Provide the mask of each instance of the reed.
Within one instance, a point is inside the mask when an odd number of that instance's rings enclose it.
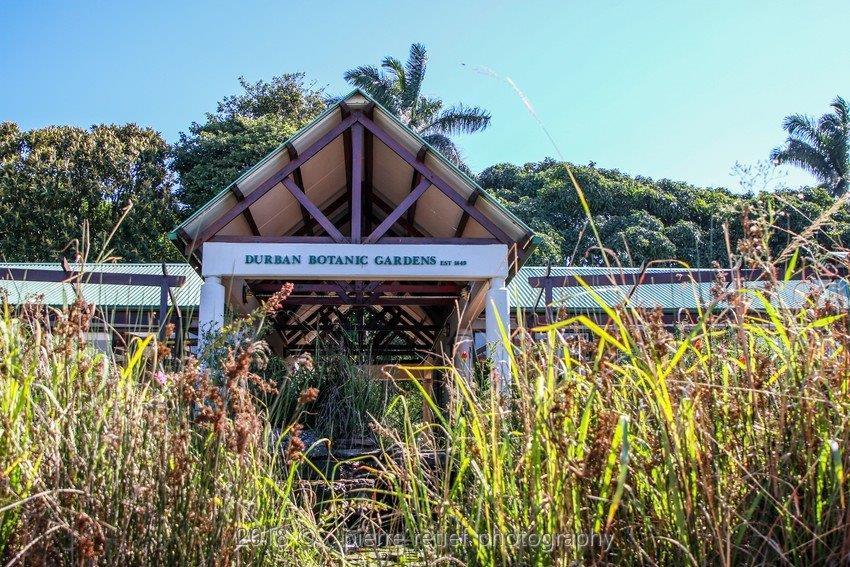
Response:
[[[666,328],[660,312],[623,305],[611,308],[588,287],[606,317],[571,316],[532,330],[522,324],[503,340],[511,345],[511,392],[504,396],[485,378],[464,376],[449,363],[427,368],[404,367],[410,382],[379,411],[370,404],[366,418],[384,450],[382,458],[359,462],[359,471],[375,479],[369,490],[347,491],[305,462],[298,431],[319,391],[294,401],[282,399],[259,374],[268,353],[258,340],[260,325],[247,324],[204,363],[169,360],[169,346],[152,337],[133,341],[122,364],[86,346],[84,337],[95,308],[79,300],[48,318],[46,308],[4,306],[0,326],[0,553],[5,564],[336,564],[403,561],[425,564],[517,565],[620,564],[841,564],[850,558],[850,460],[850,331],[845,280],[826,285],[829,267],[818,263],[814,247],[796,249],[780,267],[765,255],[766,219],[745,221],[748,236],[735,251],[740,264],[764,269],[765,281],[755,288],[735,279],[717,282],[691,325]],[[450,390],[447,411],[440,409],[417,378],[417,370],[441,371]],[[355,550],[346,548],[347,538],[356,531],[387,537],[399,545]],[[808,256],[807,281],[795,285],[803,301],[789,301],[789,287],[803,255]],[[430,405],[433,422],[422,421],[420,404]]]

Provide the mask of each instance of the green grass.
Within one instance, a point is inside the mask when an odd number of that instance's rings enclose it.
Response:
[[[5,310],[0,321],[0,554],[5,564],[353,564],[373,563],[509,565],[626,564],[838,564],[850,554],[848,455],[850,444],[850,329],[845,309],[812,292],[803,310],[783,305],[774,290],[784,283],[776,277],[764,291],[720,287],[693,326],[672,331],[662,325],[659,312],[622,307],[607,310],[605,322],[577,316],[536,330],[542,342],[523,327],[514,330],[509,397],[447,365],[434,368],[445,375],[450,391],[448,412],[442,413],[409,371],[414,395],[392,396],[371,427],[390,458],[362,464],[376,481],[370,490],[348,492],[330,480],[300,481],[305,469],[297,443],[281,446],[292,423],[307,421],[314,408],[267,395],[258,398],[265,350],[252,339],[231,344],[210,362],[213,377],[189,361],[169,361],[177,370],[164,374],[156,339],[135,342],[124,365],[91,350],[80,341],[90,310],[79,302],[65,310],[49,330],[42,317]],[[344,548],[349,529],[404,537],[398,544],[358,554]],[[263,398],[277,400],[270,406],[285,435],[274,435]],[[434,423],[421,422],[421,403],[432,405]],[[280,387],[291,399],[300,387],[297,381]],[[770,267],[763,259],[744,255],[746,264]],[[577,538],[593,536],[592,545],[578,545]],[[753,301],[772,306],[757,311]]]

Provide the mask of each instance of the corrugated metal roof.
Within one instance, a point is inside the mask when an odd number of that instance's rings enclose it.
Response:
[[[711,301],[711,283],[684,282],[669,284],[643,284],[638,286],[631,298],[631,305],[638,307],[651,308],[660,307],[666,310],[695,309],[698,303],[703,306]],[[157,308],[159,304],[159,288],[130,285],[113,285],[83,284],[83,292],[87,300],[103,307]],[[0,281],[0,290],[5,290],[11,303],[16,304],[42,294],[44,303],[57,306],[64,305],[74,298],[70,284],[39,282]],[[512,307],[544,309],[545,302],[540,289],[531,287],[528,282],[529,277],[542,277],[548,275],[546,266],[524,266],[508,285]],[[202,279],[189,264],[181,263],[167,264],[168,275],[183,276],[187,279],[182,287],[173,289],[179,305],[183,307],[196,307],[199,302]],[[580,286],[554,289],[554,305],[574,311],[594,311],[600,309],[595,299]],[[811,284],[798,281],[779,286],[779,301],[785,306],[794,308],[802,306],[811,289]],[[85,269],[93,271],[162,275],[161,264],[88,264]],[[638,269],[624,268],[611,270],[593,267],[552,267],[548,274],[556,277],[613,273],[637,273]],[[631,290],[631,286],[595,286],[594,291],[610,306],[620,305]],[[0,268],[38,269],[61,270],[57,263],[0,263]],[[827,290],[836,302],[844,302],[848,296],[848,288],[842,280],[827,286]],[[761,289],[764,282],[750,282],[748,288]],[[664,268],[646,270],[648,274],[670,271]]]
[[[86,300],[102,307],[158,308],[160,301],[160,288],[147,286],[83,283],[82,288]],[[74,300],[73,287],[69,284],[50,282],[0,280],[0,289],[7,293],[9,302],[15,304],[43,296],[42,302],[48,305],[61,306]],[[165,264],[169,276],[185,276],[185,282],[180,288],[171,288],[180,306],[196,306],[199,302],[202,279],[188,264],[182,263]],[[104,263],[102,264],[86,264],[84,271],[162,275],[162,264],[126,264]],[[51,270],[61,271],[61,265],[54,263],[0,263],[0,268]],[[72,264],[73,270],[80,267]]]
[[[695,310],[697,305],[704,306],[712,301],[711,283],[694,283],[688,279],[679,283],[663,284],[640,284],[630,296],[630,305],[642,308],[660,308],[675,312],[681,309]],[[632,268],[563,267],[552,267],[547,274],[547,266],[524,266],[509,284],[509,293],[512,306],[530,309],[536,307],[541,310],[546,306],[541,289],[532,287],[527,280],[531,277],[543,277],[547,275],[556,277],[602,274],[623,274],[638,273],[640,269]],[[553,289],[553,304],[571,311],[591,311],[600,310],[598,303],[586,289],[577,286]],[[809,282],[791,281],[778,287],[775,302],[791,309],[803,306],[813,287]],[[593,291],[600,296],[607,305],[612,307],[623,304],[628,294],[632,291],[631,286],[612,286],[594,286]],[[840,281],[828,285],[826,289],[835,302],[846,302],[847,289]],[[746,288],[756,290],[764,288],[765,282],[748,282]],[[646,270],[646,274],[669,272],[670,268],[651,268]],[[759,309],[761,305],[756,298],[752,307]]]

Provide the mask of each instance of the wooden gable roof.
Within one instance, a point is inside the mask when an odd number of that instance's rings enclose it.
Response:
[[[515,260],[512,272],[523,262],[535,245],[533,232],[467,176],[365,93],[357,89],[333,105],[188,218],[169,235],[193,264],[199,264],[204,241],[288,242],[326,241],[331,242],[506,243]]]

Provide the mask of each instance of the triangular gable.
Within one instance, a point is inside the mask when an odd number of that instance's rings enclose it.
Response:
[[[290,138],[187,219],[168,235],[191,260],[198,261],[200,245],[211,239],[249,240],[259,242],[276,239],[374,242],[381,239],[430,238],[435,242],[456,241],[498,241],[510,246],[519,266],[534,246],[533,232],[472,180],[364,92],[356,89]]]

